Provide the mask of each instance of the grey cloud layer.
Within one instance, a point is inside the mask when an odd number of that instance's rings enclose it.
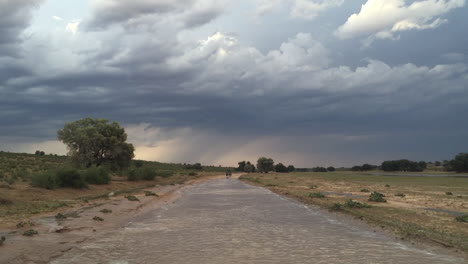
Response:
[[[407,143],[413,141],[417,149],[424,149],[424,142],[438,140],[432,152],[439,150],[445,155],[450,155],[468,146],[458,142],[461,133],[468,132],[468,127],[459,113],[468,113],[468,68],[464,54],[449,55],[456,60],[444,60],[430,67],[409,62],[393,65],[382,60],[364,58],[357,67],[336,64],[333,53],[349,50],[331,50],[326,44],[309,33],[298,31],[273,50],[262,52],[253,45],[231,34],[220,32],[199,38],[190,38],[185,32],[206,24],[227,11],[216,1],[140,1],[97,1],[92,14],[76,34],[64,32],[47,39],[33,36],[22,44],[26,51],[21,59],[0,58],[0,128],[0,144],[13,140],[44,141],[54,139],[56,130],[65,122],[88,116],[104,117],[121,122],[128,127],[134,141],[150,159],[163,157],[157,146],[163,146],[171,161],[194,161],[209,144],[212,148],[202,161],[216,160],[227,163],[242,156],[241,146],[253,157],[260,151],[267,151],[290,160],[300,159],[303,167],[314,159],[335,164],[357,162],[366,157],[385,158],[378,152],[387,151],[396,157],[408,153],[433,158],[422,151],[410,151]],[[17,20],[19,33],[25,20]],[[352,158],[348,157],[354,151],[359,154]]]

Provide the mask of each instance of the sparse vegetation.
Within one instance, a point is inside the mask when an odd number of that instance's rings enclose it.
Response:
[[[94,216],[93,219],[95,221],[104,221],[104,219],[100,217],[96,216]]]
[[[387,202],[385,198],[384,200],[385,195],[381,193],[377,192],[373,192],[373,194],[372,192],[369,198],[369,201],[376,202]]]
[[[340,203],[334,203],[330,208],[331,210],[338,211],[343,209],[343,205]]]
[[[370,190],[365,188],[363,189],[361,189],[360,192],[365,192],[366,193],[370,192]]]
[[[450,196],[454,194],[451,192],[446,192],[445,194]]]
[[[27,236],[31,237],[35,235],[38,235],[39,234],[37,230],[31,229],[26,231],[23,233],[23,236]]]
[[[455,217],[449,218],[447,213],[435,211],[431,212],[428,222],[428,211],[420,209],[427,208],[430,203],[432,207],[457,212],[466,212],[464,206],[467,198],[465,194],[468,187],[468,182],[465,178],[443,177],[413,177],[404,175],[384,176],[371,175],[358,172],[342,171],[322,173],[302,172],[300,168],[295,174],[250,174],[244,175],[239,179],[259,185],[264,186],[276,193],[293,198],[305,203],[312,204],[327,209],[348,214],[377,226],[385,226],[405,239],[412,239],[432,241],[437,241],[468,253],[468,231],[465,227],[465,222],[455,221]],[[405,198],[399,196],[393,197],[399,203],[374,204],[368,201],[370,193],[363,195],[354,194],[358,190],[377,192],[385,195],[391,189],[396,190],[391,194],[404,194]],[[336,193],[338,195],[327,195],[327,199],[309,199],[308,195],[316,185],[320,187],[320,192]],[[451,192],[459,196],[446,196],[445,192]],[[348,202],[348,194],[353,195],[352,203]],[[270,184],[278,185],[275,188],[267,187]],[[390,184],[392,189],[385,188],[385,184]],[[367,204],[362,206],[353,203]],[[367,205],[373,206],[366,210]],[[344,204],[355,206],[351,208]],[[362,210],[356,207],[364,207]],[[411,199],[405,199],[411,196]]]
[[[456,219],[459,223],[460,222],[468,223],[468,215],[464,215],[456,217]]]
[[[6,240],[6,239],[3,235],[0,239],[0,246],[4,246],[3,245]]]
[[[125,198],[129,201],[140,201],[136,196],[130,195],[129,196],[125,196]]]
[[[308,197],[315,198],[323,198],[327,197],[322,193],[318,192],[312,192],[314,193],[310,193],[309,192]]]
[[[67,218],[64,214],[60,213],[59,213],[54,217],[58,220],[63,220]]]
[[[365,203],[361,203],[356,201],[354,201],[351,199],[350,199],[345,202],[344,206],[348,208],[359,208],[357,209],[364,208],[371,208],[371,206]]]
[[[145,191],[145,196],[152,196],[159,197],[159,195],[151,191]]]
[[[99,211],[102,213],[107,214],[113,213],[112,212],[114,211],[107,209],[103,209]]]
[[[406,198],[406,195],[402,193],[399,193],[395,194],[395,196],[404,198],[405,196]]]

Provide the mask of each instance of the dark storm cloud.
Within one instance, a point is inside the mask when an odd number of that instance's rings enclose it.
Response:
[[[226,6],[224,1],[188,0],[165,0],[161,1],[143,0],[118,0],[99,0],[94,3],[94,9],[90,18],[85,22],[85,26],[92,30],[103,30],[110,26],[118,24],[131,28],[135,28],[144,25],[151,27],[158,23],[167,19],[173,20],[173,23],[179,23],[184,27],[190,28],[204,25],[220,15],[225,11]]]
[[[31,143],[55,139],[56,132],[64,123],[88,116],[106,118],[117,121],[129,128],[136,145],[142,147],[166,146],[165,151],[176,150],[168,161],[193,161],[206,151],[203,161],[211,162],[232,149],[232,155],[221,162],[242,157],[242,147],[254,157],[261,151],[284,156],[291,160],[299,158],[302,166],[314,159],[332,165],[382,160],[386,156],[428,159],[450,156],[468,147],[461,138],[468,130],[463,114],[468,112],[468,68],[464,49],[427,49],[432,55],[432,62],[427,64],[413,54],[405,60],[391,60],[381,47],[389,47],[377,40],[367,51],[356,46],[358,59],[336,61],[336,53],[350,52],[341,44],[328,45],[308,33],[296,33],[269,51],[259,51],[255,46],[223,33],[191,39],[180,32],[208,23],[225,11],[214,1],[98,1],[92,14],[84,24],[99,31],[79,30],[76,35],[63,37],[72,39],[75,45],[41,43],[40,39],[28,39],[29,47],[43,47],[29,52],[20,60],[0,60],[0,89],[0,143],[27,141]],[[424,46],[413,48],[409,42],[390,40],[394,50],[423,50]],[[450,27],[458,33],[464,27]],[[350,43],[333,38],[331,42]],[[431,41],[429,33],[424,41]]]
[[[18,56],[17,51],[15,46],[21,41],[21,34],[23,31],[29,24],[32,17],[32,9],[38,6],[43,1],[33,0],[2,0],[0,3],[1,8],[0,9],[0,56]]]

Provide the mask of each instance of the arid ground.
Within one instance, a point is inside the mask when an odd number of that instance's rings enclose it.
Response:
[[[0,248],[0,263],[222,263],[466,263],[462,256],[438,247],[416,246],[354,220],[314,207],[309,207],[275,194],[266,189],[248,185],[236,179],[226,179],[221,175],[200,178],[182,185],[157,186],[147,189],[160,196],[145,196],[144,190],[136,191],[135,197],[140,201],[130,201],[122,195],[113,196],[88,202],[83,208],[79,206],[61,211],[67,219],[56,219],[53,214],[46,217],[33,218],[31,222],[8,232],[5,245]],[[22,232],[33,228],[40,233],[31,237],[21,236]]]

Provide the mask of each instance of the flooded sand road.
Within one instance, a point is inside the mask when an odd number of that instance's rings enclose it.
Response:
[[[450,256],[435,254],[405,245],[385,235],[338,221],[333,217],[281,197],[264,189],[247,185],[235,179],[220,179],[188,187],[181,191],[181,197],[173,203],[148,213],[134,220],[123,228],[97,236],[79,245],[50,262],[51,264],[76,263],[136,264],[145,263],[171,264],[186,263],[196,264],[225,263],[360,263],[422,263],[426,264],[455,263],[465,263],[463,259]]]

